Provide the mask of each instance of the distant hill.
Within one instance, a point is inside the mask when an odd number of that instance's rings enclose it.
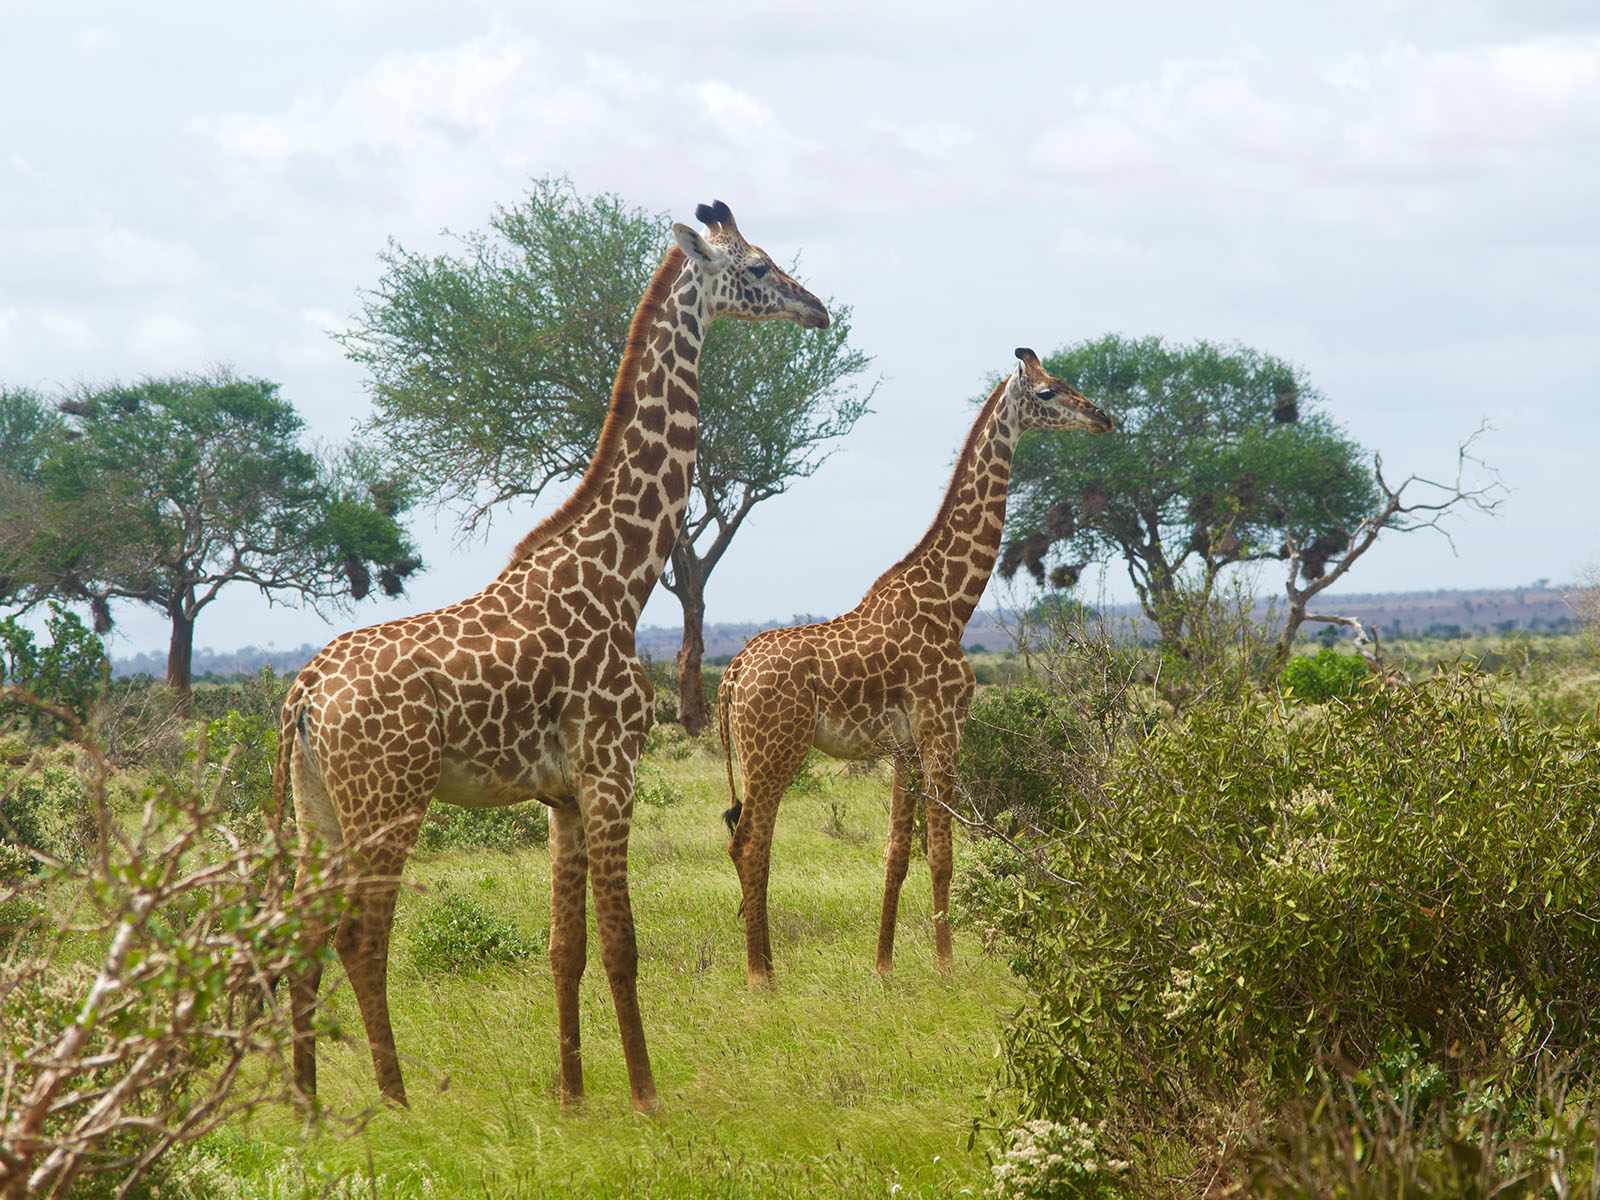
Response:
[[[1368,594],[1326,595],[1314,602],[1314,611],[1355,617],[1384,634],[1421,634],[1444,637],[1515,632],[1567,632],[1576,626],[1561,589],[1542,583],[1516,588]],[[196,679],[254,674],[269,662],[280,675],[294,674],[321,648],[309,642],[295,649],[266,649],[250,646],[224,653],[205,648],[194,652],[192,670]],[[704,627],[707,659],[735,655],[748,639],[764,629],[826,619],[815,615],[801,614],[767,622],[711,624]],[[998,652],[1011,646],[1011,635],[996,614],[987,610],[975,614],[963,639],[964,644]],[[658,661],[674,660],[681,641],[680,627],[642,627],[636,633],[640,656]],[[149,652],[113,662],[113,674],[119,678],[140,674],[164,677],[167,662],[163,653]],[[1108,615],[1138,622],[1141,616],[1135,606],[1117,606]]]

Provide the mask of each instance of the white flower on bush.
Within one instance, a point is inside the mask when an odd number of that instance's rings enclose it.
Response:
[[[988,1194],[1003,1200],[1083,1200],[1111,1193],[1106,1189],[1128,1170],[1128,1162],[1110,1157],[1100,1150],[1095,1130],[1080,1119],[1070,1118],[1064,1125],[1041,1119],[1029,1122],[1010,1130],[1006,1152],[993,1168],[994,1182]]]

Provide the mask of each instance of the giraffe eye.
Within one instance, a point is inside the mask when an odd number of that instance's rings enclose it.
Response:
[[[1056,392],[1052,389],[1045,388],[1036,393],[1037,397],[1042,400],[1049,400],[1055,398]]]
[[[751,274],[758,279],[762,278],[771,270],[771,263],[763,263],[763,264],[752,266],[750,269]]]

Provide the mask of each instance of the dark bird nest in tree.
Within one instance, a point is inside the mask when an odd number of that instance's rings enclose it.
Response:
[[[365,563],[355,556],[351,555],[344,560],[343,571],[348,581],[352,598],[358,602],[370,593],[372,580],[370,572]]]
[[[1275,399],[1272,418],[1275,423],[1296,423],[1299,417],[1298,404],[1298,386],[1292,378],[1278,380],[1274,388]]]
[[[1322,577],[1326,572],[1329,560],[1345,550],[1348,545],[1348,536],[1342,531],[1333,531],[1320,535],[1303,550],[1301,557],[1301,574],[1308,581],[1314,581]]]

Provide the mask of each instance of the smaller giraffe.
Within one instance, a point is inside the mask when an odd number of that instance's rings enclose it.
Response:
[[[994,389],[971,427],[935,520],[915,548],[879,578],[854,610],[829,622],[765,631],[750,640],[724,672],[718,690],[719,725],[733,806],[724,814],[732,834],[729,850],[741,882],[751,986],[770,982],[773,966],[766,913],[771,844],[780,798],[812,746],[838,759],[893,758],[894,774],[876,967],[881,973],[891,970],[899,896],[909,859],[916,796],[908,788],[911,770],[919,766],[927,789],[928,854],[933,886],[937,963],[947,970],[953,958],[947,916],[953,852],[949,803],[964,722],[976,684],[959,640],[987,584],[1000,547],[1012,459],[1019,438],[1027,429],[1111,431],[1112,419],[1072,387],[1045,372],[1033,350],[1017,349],[1018,367]],[[733,780],[735,755],[743,778],[743,803]]]

